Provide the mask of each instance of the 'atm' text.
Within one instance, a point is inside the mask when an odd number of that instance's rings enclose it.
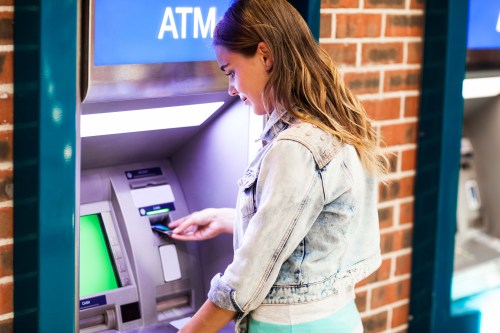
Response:
[[[175,7],[174,9],[171,7],[166,7],[164,13],[162,23],[158,35],[158,39],[162,40],[166,32],[170,32],[173,39],[179,39],[179,33],[178,28],[180,19],[180,39],[187,39],[187,29],[188,19],[193,25],[193,38],[197,39],[201,35],[202,38],[206,38],[210,32],[210,37],[213,37],[213,32],[215,28],[216,18],[216,7],[210,7],[205,21],[200,7]],[[176,15],[174,17],[174,11]]]

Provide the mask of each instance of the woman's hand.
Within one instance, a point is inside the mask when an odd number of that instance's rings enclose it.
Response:
[[[222,233],[233,233],[235,213],[234,209],[228,208],[221,208],[217,209],[213,208],[210,208],[195,212],[187,216],[171,222],[168,226],[173,229],[172,238],[185,241],[188,240],[204,240],[212,238]]]
[[[216,305],[209,300],[207,300],[195,314],[177,333],[217,333],[229,322],[236,316],[236,312],[221,308]]]

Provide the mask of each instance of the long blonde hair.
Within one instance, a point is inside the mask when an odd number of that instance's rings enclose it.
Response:
[[[270,50],[274,60],[272,69],[263,93],[264,105],[268,111],[284,109],[297,120],[312,123],[337,137],[340,141],[353,145],[356,149],[364,168],[371,174],[380,175],[388,171],[388,159],[381,153],[377,143],[377,134],[361,103],[345,85],[337,68],[330,57],[315,41],[306,23],[298,12],[285,0],[235,0],[216,27],[214,33],[214,45],[219,45],[245,56],[252,56],[256,53],[258,42],[265,42]]]

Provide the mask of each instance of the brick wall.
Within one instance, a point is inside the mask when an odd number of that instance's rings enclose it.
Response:
[[[375,124],[381,138],[385,141],[384,150],[393,154],[391,158],[392,171],[388,177],[390,185],[379,189],[379,209],[383,262],[380,269],[358,285],[356,289],[356,302],[361,313],[366,332],[407,332],[408,320],[411,264],[414,189],[416,162],[416,148],[421,66],[421,55],[424,15],[423,0],[321,0],[321,15],[320,42],[340,67],[347,85],[358,95]]]
[[[0,333],[11,333],[13,321],[13,151],[12,147],[13,137],[13,8],[13,0],[0,0]]]

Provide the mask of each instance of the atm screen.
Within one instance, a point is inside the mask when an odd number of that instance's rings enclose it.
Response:
[[[469,4],[468,40],[467,45],[468,49],[500,49],[500,3],[496,0],[471,0]]]
[[[104,1],[95,1],[95,44],[94,62],[96,66],[122,65],[129,64],[148,64],[168,62],[215,61],[215,53],[212,47],[212,38],[216,23],[229,6],[229,0],[150,0],[146,1],[130,0],[108,0]]]
[[[111,252],[109,248],[106,234],[102,218],[100,214],[92,214],[90,215],[81,216],[80,221],[80,297],[82,297],[115,289],[119,287],[117,276],[115,272],[115,268]]]
[[[500,69],[500,2],[497,0],[469,0],[469,10],[467,40],[467,70],[486,70],[491,69],[495,70]]]

